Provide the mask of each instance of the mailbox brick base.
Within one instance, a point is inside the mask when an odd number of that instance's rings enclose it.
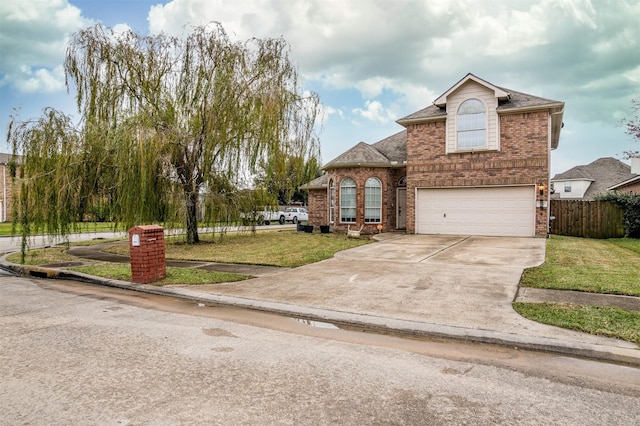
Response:
[[[129,230],[129,245],[130,251],[132,282],[146,284],[158,281],[166,278],[166,267],[164,237],[163,227],[156,225],[135,226]]]

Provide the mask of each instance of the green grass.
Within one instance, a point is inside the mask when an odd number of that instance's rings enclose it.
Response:
[[[347,238],[345,234],[323,234],[317,233],[309,234],[287,230],[285,231],[268,231],[253,233],[230,233],[213,238],[209,236],[204,237],[200,243],[194,246],[187,245],[178,239],[167,239],[165,246],[166,259],[205,261],[227,263],[266,265],[285,267],[296,267],[326,259],[332,257],[336,252],[372,242],[366,238],[359,239]],[[112,253],[128,255],[128,244],[123,244],[110,247],[106,250]]]
[[[66,247],[58,246],[54,247],[29,250],[25,252],[25,265],[43,265],[74,261],[78,261],[77,257],[66,254]],[[16,252],[8,255],[6,259],[11,263],[22,264],[21,259],[21,252]]]
[[[216,237],[206,236],[200,244],[191,246],[182,242],[182,237],[168,238],[165,245],[166,259],[207,261],[212,262],[271,265],[289,267],[295,267],[329,258],[339,251],[371,242],[368,238],[350,239],[343,234],[308,234],[288,231],[268,231],[253,233],[229,233]],[[205,284],[240,281],[251,277],[241,275],[193,269],[167,267],[167,278],[157,284]],[[59,246],[50,248],[30,250],[26,252],[26,265],[45,265],[80,260],[65,253],[66,247]],[[131,281],[129,264],[100,263],[89,266],[66,268],[68,269],[106,278]],[[108,251],[129,256],[129,248],[126,241],[121,244],[109,247]],[[8,255],[7,260],[13,263],[20,263],[20,252]],[[94,240],[86,242],[71,243],[70,245],[81,245],[103,243],[109,240]]]
[[[547,303],[542,304],[520,303],[513,303],[514,309],[523,316],[532,320],[546,324],[587,333],[626,340],[640,345],[640,312],[608,307],[583,306]]]
[[[539,267],[528,269],[523,274],[520,285],[524,287],[531,287],[579,291],[599,293],[640,296],[640,240],[623,239],[600,240],[558,236],[553,236],[547,241],[546,258],[545,263]]]
[[[152,285],[185,284],[195,285],[200,284],[213,284],[239,281],[251,278],[250,276],[228,273],[195,269],[171,267],[166,268],[167,275],[165,279],[154,283]],[[127,281],[131,281],[131,273],[129,264],[101,263],[96,265],[68,268],[70,270],[111,279]]]

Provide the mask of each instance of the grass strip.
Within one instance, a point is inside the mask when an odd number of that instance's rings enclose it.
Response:
[[[167,275],[165,279],[152,284],[160,286],[172,284],[187,284],[191,285],[212,284],[241,281],[251,278],[251,276],[229,273],[196,269],[181,268],[173,267],[166,267]],[[130,264],[99,263],[94,265],[81,267],[67,268],[71,270],[105,278],[126,281],[131,281],[131,275]]]
[[[640,345],[640,312],[627,310],[611,307],[601,307],[546,303],[541,304],[531,303],[514,303],[513,307],[522,316],[541,323],[596,335],[621,339]]]

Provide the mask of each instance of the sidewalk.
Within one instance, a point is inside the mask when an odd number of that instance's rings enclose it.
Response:
[[[30,268],[9,264],[2,258],[0,266],[39,276],[76,279],[126,289],[189,299],[203,304],[230,305],[380,332],[435,338],[459,339],[624,363],[640,366],[640,350],[632,343],[548,326],[525,319],[513,311],[510,303],[517,298],[519,280],[523,268],[540,261],[540,246],[544,257],[544,241],[533,239],[508,239],[432,237],[382,235],[384,241],[338,253],[334,258],[293,269],[262,268],[240,271],[258,277],[247,281],[212,285],[172,285],[163,287],[108,280],[54,268]],[[232,271],[240,266],[199,262],[183,266]],[[470,252],[477,252],[478,246],[491,255],[464,262]],[[630,306],[638,306],[638,298],[629,298]],[[83,257],[95,258],[88,252]],[[128,261],[122,255],[120,261]]]

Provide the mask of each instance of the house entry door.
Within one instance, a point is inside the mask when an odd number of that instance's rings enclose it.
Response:
[[[406,229],[406,188],[398,188],[397,191],[396,207],[397,211],[397,216],[396,229]]]

